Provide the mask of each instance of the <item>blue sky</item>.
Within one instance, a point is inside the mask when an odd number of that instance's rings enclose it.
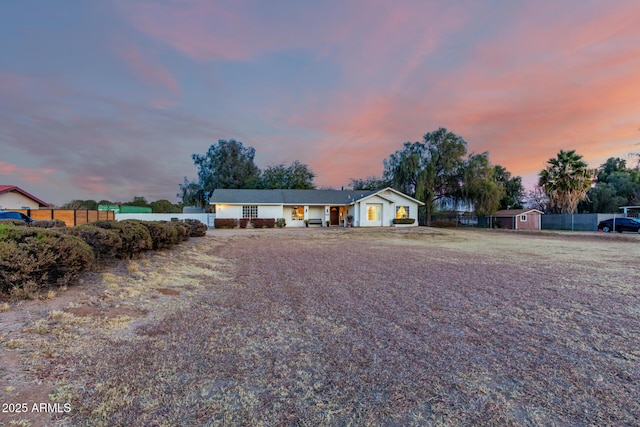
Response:
[[[593,168],[612,156],[627,157],[640,143],[640,3],[633,1],[458,1],[339,2],[273,1],[62,1],[3,2],[0,6],[0,184],[15,184],[50,203],[61,204],[74,199],[126,201],[136,196],[173,201],[184,176],[197,176],[190,154],[203,152],[219,139],[235,138],[255,148],[258,167],[297,160],[307,163],[317,175],[316,185],[340,188],[352,179],[382,173],[382,161],[407,141],[421,140],[423,134],[443,126],[468,140],[469,152],[489,151],[492,162],[502,165],[531,185],[547,160],[561,149],[576,149]]]

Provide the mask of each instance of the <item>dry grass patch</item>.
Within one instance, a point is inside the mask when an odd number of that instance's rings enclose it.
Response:
[[[436,233],[326,231],[309,233],[228,233],[224,246],[208,250],[209,260],[221,257],[222,274],[209,272],[200,252],[172,272],[198,279],[207,292],[187,306],[177,307],[173,314],[142,326],[135,337],[102,340],[101,351],[83,355],[78,366],[92,366],[81,374],[101,386],[79,390],[77,412],[73,419],[97,425],[129,423],[171,425],[445,425],[638,424],[638,359],[638,272],[621,264],[598,264],[598,253],[606,259],[634,248],[623,242],[589,242],[589,251],[556,237],[444,230]],[[216,288],[205,288],[214,279]]]
[[[106,293],[91,302],[99,310],[115,308],[118,304],[150,310],[139,318],[95,316],[80,317],[54,311],[34,327],[20,351],[32,346],[52,354],[51,362],[62,374],[56,379],[74,399],[74,413],[60,419],[72,425],[620,425],[640,425],[639,388],[640,272],[630,267],[637,251],[634,241],[600,240],[567,240],[561,235],[530,235],[458,230],[334,230],[246,230],[217,234],[182,251],[170,251],[136,261],[138,270],[102,273]],[[40,358],[35,362],[43,379],[52,374]]]

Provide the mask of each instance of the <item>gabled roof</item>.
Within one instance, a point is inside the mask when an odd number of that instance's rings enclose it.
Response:
[[[385,198],[381,193],[386,190],[390,190],[404,197],[415,201],[420,204],[423,203],[390,188],[380,190],[303,190],[281,189],[264,190],[254,189],[216,189],[213,194],[210,200],[210,204],[261,204],[266,205],[270,204],[279,205],[283,204],[292,205],[348,205],[368,197],[375,195]]]
[[[513,209],[509,210],[500,210],[496,212],[493,216],[498,217],[511,217],[525,214],[529,213],[534,212],[541,214],[543,214],[543,212],[539,210],[535,209]]]
[[[392,192],[402,197],[410,200],[416,203],[421,206],[426,204],[425,203],[411,197],[401,192],[390,187],[388,187],[383,189],[374,191],[358,200],[361,201],[365,199],[370,197],[377,196],[389,201],[393,202],[394,201],[384,194],[382,194],[388,191]]]
[[[13,191],[17,192],[27,197],[36,202],[42,207],[47,207],[50,205],[40,199],[39,199],[22,189],[16,186],[12,185],[0,185],[0,194],[5,193],[7,193]]]

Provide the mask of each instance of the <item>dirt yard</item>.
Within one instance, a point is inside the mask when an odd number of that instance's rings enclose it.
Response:
[[[481,230],[421,229],[360,230],[348,229],[218,230],[167,251],[147,254],[142,259],[114,264],[67,289],[43,295],[41,300],[0,303],[0,425],[174,426],[209,425],[296,426],[347,425],[640,425],[640,236],[579,233],[522,233]]]

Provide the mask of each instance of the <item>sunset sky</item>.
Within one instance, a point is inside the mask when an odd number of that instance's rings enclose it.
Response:
[[[148,1],[2,1],[0,5],[0,184],[15,184],[49,203],[60,204],[76,199],[127,201],[136,196],[177,201],[178,184],[197,175],[190,155],[205,152],[216,140],[235,138],[256,149],[256,163],[260,167],[297,160],[308,164],[317,175],[316,185],[337,188],[348,185],[349,179],[381,174],[383,160],[407,141],[416,141],[441,126],[465,138],[470,152],[489,151],[491,161],[520,176],[529,187],[547,160],[561,149],[576,149],[593,168],[613,156],[624,157],[640,148],[640,4],[638,0],[432,1],[258,1],[168,0]]]

